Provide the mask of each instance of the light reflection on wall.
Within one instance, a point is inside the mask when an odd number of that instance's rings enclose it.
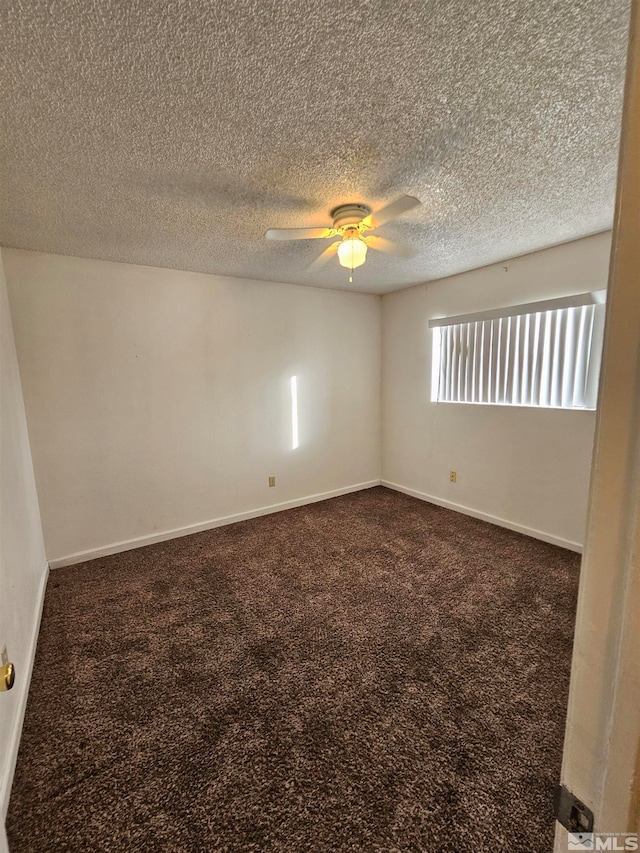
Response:
[[[291,387],[291,409],[292,431],[292,449],[296,449],[299,445],[298,432],[298,414],[297,391],[297,376],[292,376],[290,381]]]

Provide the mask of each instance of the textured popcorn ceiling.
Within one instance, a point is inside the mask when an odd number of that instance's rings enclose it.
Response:
[[[628,0],[419,0],[327,2],[255,0],[146,0],[7,0],[2,13],[5,117],[0,245],[212,273],[381,293],[483,265],[611,227],[629,6]],[[320,274],[305,274],[305,268],[329,242],[266,243],[266,229],[328,224],[328,210],[341,202],[364,201],[376,208],[403,194],[417,195],[424,206],[381,228],[379,234],[408,242],[418,254],[408,261],[371,252],[351,285],[335,258]]]

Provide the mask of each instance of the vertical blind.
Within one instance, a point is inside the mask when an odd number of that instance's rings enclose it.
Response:
[[[567,408],[595,408],[600,355],[599,346],[604,305],[592,303],[574,306],[494,317],[447,324],[443,321],[438,322],[439,350],[440,359],[436,400],[446,402],[486,403]]]

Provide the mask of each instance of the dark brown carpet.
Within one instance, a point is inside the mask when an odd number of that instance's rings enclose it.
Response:
[[[552,793],[560,766],[579,566],[578,555],[379,487],[370,490],[51,572],[39,645],[8,818],[9,847],[16,853],[60,851],[385,851],[549,853],[553,835]]]

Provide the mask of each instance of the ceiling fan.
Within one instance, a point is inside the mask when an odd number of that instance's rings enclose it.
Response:
[[[269,240],[295,240],[339,238],[320,254],[308,268],[307,272],[314,272],[320,269],[337,253],[340,265],[352,271],[365,263],[367,248],[401,257],[411,257],[414,253],[410,247],[396,243],[378,235],[365,235],[365,232],[381,226],[421,204],[419,200],[410,196],[403,196],[374,213],[365,204],[355,203],[339,205],[330,212],[334,226],[267,230],[265,237]]]

